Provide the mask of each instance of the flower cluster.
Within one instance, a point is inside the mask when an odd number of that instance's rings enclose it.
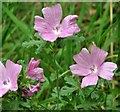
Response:
[[[40,90],[41,88],[41,87],[40,82],[45,82],[44,81],[46,80],[43,78],[43,69],[39,67],[38,66],[40,62],[40,60],[34,60],[34,58],[31,58],[30,63],[29,61],[28,69],[26,75],[28,77],[32,79],[33,80],[37,80],[41,81],[38,83],[36,84],[38,85],[29,85],[29,90],[25,89],[22,90],[22,96],[26,96],[29,97],[34,95],[34,92],[36,92]]]
[[[73,58],[76,63],[70,66],[70,69],[73,74],[80,76],[84,76],[83,80],[82,78],[81,88],[83,88],[92,85],[96,85],[98,80],[98,77],[100,77],[107,80],[112,80],[112,79],[114,75],[113,71],[117,68],[117,65],[115,63],[109,62],[104,62],[106,57],[108,54],[109,53],[105,51],[100,49],[94,45],[92,45],[90,52],[85,48],[82,48],[81,52],[73,57]],[[35,16],[34,29],[39,32],[39,34],[43,40],[45,40],[51,42],[55,41],[58,37],[61,38],[65,38],[74,34],[80,31],[80,29],[77,24],[76,22],[78,18],[78,16],[76,15],[69,15],[64,18],[61,24],[60,25],[60,21],[62,18],[62,9],[60,4],[58,4],[51,7],[47,7],[42,9],[42,12],[44,16],[44,18],[43,18],[39,16]],[[18,78],[19,73],[21,72],[22,66],[18,64],[16,64],[9,60],[8,61],[7,59],[5,67],[0,61],[0,98],[10,90],[12,91],[16,91],[18,88],[17,80]],[[22,96],[28,97],[33,96],[35,92],[39,91],[41,89],[41,85],[40,82],[44,82],[45,80],[43,76],[44,70],[38,66],[40,62],[40,60],[34,60],[34,58],[31,58],[30,63],[29,61],[28,69],[26,73],[26,77],[29,77],[30,79],[35,81],[38,82],[36,85],[29,85],[29,89],[30,90],[23,88],[22,92]]]
[[[73,57],[73,58],[77,64],[70,66],[70,69],[73,74],[80,76],[85,76],[82,81],[81,88],[83,88],[90,85],[96,85],[98,80],[98,76],[104,78],[102,79],[112,80],[113,74],[114,76],[113,72],[117,67],[118,66],[114,63],[110,62],[106,62],[104,63],[105,58],[108,54],[107,52],[100,49],[93,45],[91,49],[91,53],[85,48],[82,49],[81,53],[78,54]],[[60,4],[58,4],[51,7],[47,7],[42,9],[42,10],[44,17],[44,18],[37,16],[35,16],[35,22],[34,29],[38,31],[40,36],[45,40],[48,41],[52,42],[56,40],[58,37],[63,38],[73,35],[75,33],[81,31],[76,23],[76,21],[78,17],[77,15],[70,15],[64,18],[61,24],[60,25],[60,21],[62,17],[62,10]]]

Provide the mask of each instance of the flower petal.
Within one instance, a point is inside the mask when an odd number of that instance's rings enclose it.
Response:
[[[35,26],[34,24],[34,29],[39,32],[39,34],[43,40],[44,40],[52,42],[56,40],[58,36],[54,34],[54,33],[53,29],[50,25],[46,20],[39,16],[35,16],[35,24],[34,22]]]
[[[76,22],[76,21],[78,17],[77,15],[70,15],[66,17],[65,17],[62,22],[60,29],[61,33],[60,32],[59,37],[67,37],[73,35],[75,33],[80,31],[80,30]]]
[[[47,32],[51,32],[52,30],[52,28],[48,22],[43,18],[39,16],[35,16],[34,29],[38,31],[39,32],[45,32],[43,33]]]
[[[33,96],[35,92],[39,91],[41,88],[41,86],[39,82],[37,85],[30,85],[29,88],[31,90],[23,89],[22,92],[22,96],[25,97],[29,97]]]
[[[46,81],[45,80],[43,77],[43,69],[38,67],[32,70],[27,72],[26,75],[27,76],[34,80],[40,80],[42,82]]]
[[[71,72],[76,75],[81,76],[85,76],[91,73],[90,69],[84,68],[77,64],[73,64],[75,65],[71,65],[70,68]]]
[[[89,75],[83,78],[82,81],[81,88],[82,88],[92,85],[96,85],[98,80],[98,76],[94,74],[95,75]]]
[[[47,33],[43,33],[39,34],[43,39],[50,42],[53,42],[59,37],[52,32],[45,32]]]
[[[94,64],[98,67],[103,63],[105,59],[108,54],[109,53],[105,51],[100,49],[94,45],[93,45],[91,49],[91,53],[92,59]]]
[[[25,97],[30,97],[34,95],[34,93],[29,90],[25,89],[22,89],[22,96]]]
[[[1,61],[0,62],[0,82],[5,81],[3,80],[7,80],[6,69],[4,65],[3,65]]]
[[[80,53],[74,56],[73,58],[77,64],[78,64],[82,67],[86,68],[90,68],[92,66],[91,57],[87,49],[85,48],[83,48]]]
[[[41,86],[39,82],[37,85],[30,85],[29,89],[30,87],[30,92],[34,93],[35,92],[39,91],[41,88]]]
[[[99,69],[98,74],[99,72],[99,76],[103,78],[103,79],[112,80],[114,73],[113,72],[117,67],[118,66],[114,63],[110,62],[106,62],[104,63],[103,63]]]
[[[16,64],[9,60],[7,60],[6,64],[6,68],[8,76],[10,79],[9,79],[11,83],[11,85],[10,90],[14,91],[18,89],[17,81],[19,73],[21,72],[22,66],[18,64]]]
[[[7,93],[9,89],[10,88],[0,88],[0,97],[1,97]]]
[[[60,21],[62,17],[62,9],[60,4],[56,4],[58,5],[55,5],[51,7],[47,7],[42,9],[43,14],[46,21],[54,28],[58,27],[58,26],[60,23]]]
[[[38,68],[38,66],[40,62],[40,60],[34,60],[34,58],[31,58],[31,59],[28,66],[28,71],[35,69],[37,66]]]

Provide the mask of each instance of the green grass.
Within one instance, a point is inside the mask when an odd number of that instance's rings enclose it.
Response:
[[[63,11],[63,17],[64,17],[70,14],[76,14],[79,16],[77,22],[81,30],[79,33],[68,38],[64,39],[59,39],[53,43],[43,41],[33,29],[34,23],[34,16],[37,15],[43,16],[41,10],[44,6],[51,6],[57,3],[51,2],[43,3],[23,3],[21,2],[15,3],[3,2],[2,5],[2,38],[0,43],[2,43],[2,62],[5,63],[7,59],[9,59],[20,64],[22,64],[23,68],[18,80],[19,88],[17,92],[9,92],[2,98],[3,104],[3,109],[14,110],[38,110],[47,109],[51,110],[62,109],[73,109],[94,110],[92,109],[101,110],[101,109],[105,110],[109,109],[114,110],[119,110],[120,108],[120,72],[120,31],[119,33],[120,25],[120,9],[117,3],[113,3],[113,22],[111,26],[110,22],[110,3],[100,2],[102,3],[90,3],[84,2],[80,3],[70,3],[62,2],[60,3],[62,7]],[[82,48],[85,47],[89,49],[92,44],[93,42],[99,47],[109,52],[109,56],[114,58],[108,58],[107,61],[111,61],[118,64],[118,69],[115,73],[114,79],[111,81],[105,81],[100,79],[96,89],[94,90],[95,86],[88,87],[84,89],[80,89],[81,77],[73,76],[69,70],[69,66],[74,63],[72,56],[79,53]],[[34,97],[26,98],[22,97],[21,94],[22,86],[30,83],[25,76],[28,64],[32,56],[36,59],[41,59],[40,65],[44,70],[44,74],[46,81],[45,83],[42,83],[42,89],[33,96]],[[113,42],[114,44],[113,55],[110,54],[110,43]],[[58,74],[58,80],[56,77]],[[90,97],[88,98],[89,93]]]

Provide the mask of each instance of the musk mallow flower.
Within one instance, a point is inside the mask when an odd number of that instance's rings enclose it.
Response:
[[[9,60],[7,60],[6,63],[5,67],[0,60],[0,97],[1,97],[5,94],[10,90],[12,91],[16,91],[18,88],[18,86],[17,81],[19,73],[21,72],[22,66],[18,64],[16,64]]]
[[[114,75],[113,71],[117,68],[117,65],[115,63],[111,62],[104,62],[106,57],[108,54],[109,53],[105,51],[100,49],[94,45],[92,45],[90,53],[89,52],[86,48],[83,48],[80,53],[74,56],[73,58],[74,60],[77,64],[74,64],[70,66],[70,69],[73,74],[80,76],[84,76],[83,80],[82,78],[81,88],[82,88],[92,85],[96,85],[98,80],[98,77],[100,77],[107,80],[112,80],[112,79]]]
[[[42,12],[44,16],[44,18],[43,18],[39,16],[35,16],[34,29],[39,32],[39,34],[44,40],[52,42],[56,40],[58,37],[63,38],[73,35],[75,33],[80,31],[80,30],[76,22],[76,21],[78,18],[78,16],[76,15],[69,15],[64,18],[61,24],[60,25],[60,21],[62,17],[62,9],[60,4],[57,4],[51,7],[47,7],[42,9]]]
[[[45,80],[43,76],[43,69],[39,67],[38,66],[40,62],[40,60],[34,60],[34,58],[31,58],[31,59],[29,63],[27,73],[26,71],[26,76],[29,77],[34,80],[41,80],[39,81],[44,82]]]
[[[22,90],[22,96],[26,97],[30,97],[34,95],[34,93],[40,90],[41,88],[41,87],[40,83],[35,84],[37,85],[29,85],[29,90],[25,89]]]

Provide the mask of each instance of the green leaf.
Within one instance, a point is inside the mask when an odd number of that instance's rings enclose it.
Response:
[[[77,109],[83,109],[87,110],[94,109],[100,109],[98,107],[98,103],[95,102],[97,101],[90,101],[89,100],[85,101],[85,102],[81,104],[76,106]]]
[[[27,41],[23,42],[22,46],[26,48],[27,48],[35,46],[39,46],[40,43],[42,43],[38,40],[32,40],[28,42]]]
[[[69,95],[76,90],[78,89],[74,87],[69,87],[65,86],[61,88],[60,95],[63,96],[68,96]]]
[[[68,40],[73,40],[78,42],[82,42],[85,41],[85,37],[81,35],[76,34],[76,35],[71,36],[65,39]]]
[[[78,88],[79,84],[75,79],[74,80],[72,76],[67,76],[69,77],[65,77],[65,79],[66,83],[71,85],[77,88]]]

